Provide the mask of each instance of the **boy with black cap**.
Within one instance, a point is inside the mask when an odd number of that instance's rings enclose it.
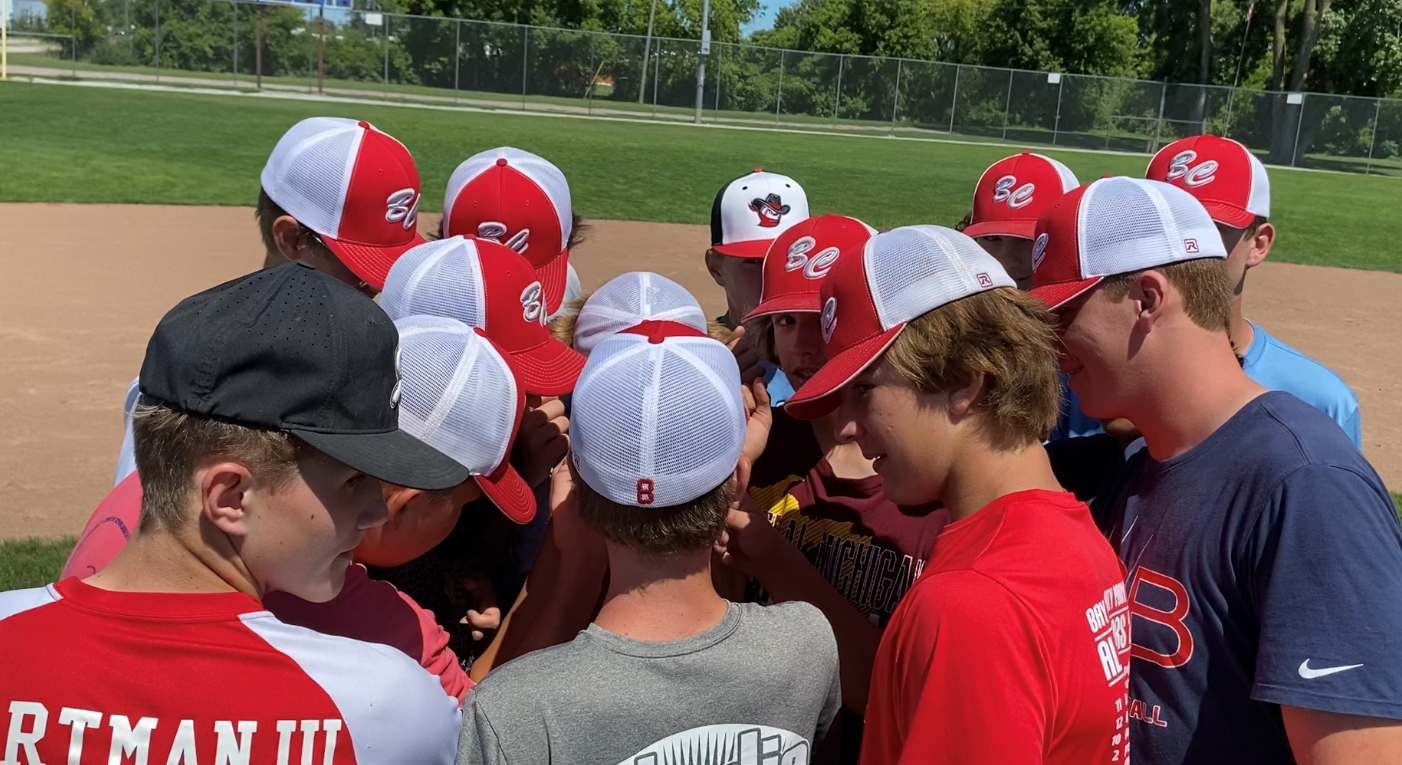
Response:
[[[315,602],[336,597],[362,532],[384,522],[386,511],[379,481],[433,490],[455,486],[470,477],[467,468],[398,429],[397,331],[380,309],[356,290],[302,265],[285,265],[237,279],[187,299],[167,314],[151,338],[141,376],[142,401],[135,418],[136,457],[145,487],[140,533],[105,569],[90,578],[0,594],[0,639],[8,653],[0,700],[10,713],[4,760],[40,762],[118,760],[195,763],[200,755],[253,763],[284,763],[299,750],[303,761],[334,763],[383,761],[385,751],[406,762],[450,761],[460,713],[431,677],[396,650],[286,625],[267,613],[258,599],[275,588]]]

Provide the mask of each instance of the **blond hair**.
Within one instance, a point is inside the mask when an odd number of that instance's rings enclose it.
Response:
[[[1152,269],[1161,273],[1182,295],[1186,314],[1198,327],[1215,332],[1229,332],[1234,292],[1226,260],[1222,258],[1202,258],[1172,264]],[[1100,283],[1100,288],[1111,301],[1118,302],[1126,298],[1133,284],[1144,271],[1139,271],[1107,277]]]
[[[1043,441],[1055,425],[1060,414],[1060,384],[1057,374],[1055,319],[1039,300],[1012,288],[999,288],[961,299],[929,312],[909,323],[884,356],[893,369],[922,392],[931,393],[964,387],[981,373],[985,386],[981,399],[975,404],[985,431],[996,448],[1013,449]]]

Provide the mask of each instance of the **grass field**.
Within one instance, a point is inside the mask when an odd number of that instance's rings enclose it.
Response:
[[[0,201],[252,205],[256,199],[259,171],[280,134],[296,120],[316,114],[364,118],[403,140],[415,156],[425,188],[424,210],[440,209],[447,177],[458,162],[480,149],[510,144],[550,157],[569,177],[576,210],[585,217],[706,224],[715,190],[728,179],[758,165],[790,174],[806,186],[812,210],[851,213],[881,228],[916,222],[952,224],[965,214],[973,185],[986,165],[1010,152],[1005,147],[546,117],[513,113],[480,113],[385,106],[48,85],[8,84],[0,87]],[[1402,241],[1402,219],[1391,209],[1398,190],[1394,179],[1323,173],[1273,170],[1273,217],[1283,232],[1271,257],[1278,261],[1402,272],[1402,252],[1383,244]],[[1039,150],[1065,161],[1083,180],[1106,174],[1141,174],[1148,157]]]

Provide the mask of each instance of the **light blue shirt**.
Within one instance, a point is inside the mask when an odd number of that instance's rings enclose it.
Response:
[[[1243,359],[1243,369],[1255,382],[1269,389],[1288,392],[1325,413],[1335,420],[1357,447],[1361,448],[1361,425],[1358,399],[1344,381],[1331,370],[1267,333],[1254,323],[1254,339]]]
[[[1067,375],[1059,373],[1062,391],[1062,410],[1056,426],[1047,440],[1048,443],[1065,439],[1099,434],[1104,431],[1101,421],[1086,415],[1082,412],[1077,394],[1069,388]]]
[[[771,406],[777,407],[781,405],[794,395],[794,390],[785,375],[779,367],[766,361],[761,360],[761,366],[764,371],[764,382],[771,401]]]

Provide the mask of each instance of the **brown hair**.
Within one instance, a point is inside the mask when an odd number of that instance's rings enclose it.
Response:
[[[202,461],[211,456],[222,456],[245,465],[258,483],[277,491],[299,474],[298,456],[316,452],[285,432],[252,428],[224,421],[183,412],[164,405],[153,405],[142,402],[131,414],[135,461],[142,484],[143,494],[139,528],[144,532],[155,528],[178,529],[185,521],[193,487],[191,483],[193,473]]]
[[[712,490],[688,503],[667,507],[638,507],[619,504],[596,492],[576,473],[574,483],[581,518],[606,540],[654,559],[659,559],[706,550],[720,539],[736,487],[733,475]]]
[[[274,231],[274,223],[279,217],[291,215],[273,201],[266,191],[260,187],[258,202],[254,212],[266,252],[272,254],[280,254]],[[318,249],[333,258],[340,260],[308,227],[299,222],[299,246]]]
[[[1014,449],[1041,442],[1056,424],[1060,410],[1060,385],[1057,373],[1057,345],[1054,316],[1036,298],[1012,288],[999,288],[958,300],[929,312],[911,322],[884,355],[888,363],[921,392],[932,393],[964,386],[978,374],[985,376],[985,391],[976,406],[987,434],[997,449]]]
[[[1234,298],[1234,286],[1231,282],[1226,258],[1200,258],[1151,269],[1164,274],[1168,281],[1182,294],[1186,313],[1197,326],[1210,331],[1229,332],[1232,305]],[[1132,285],[1144,271],[1139,271],[1106,277],[1099,286],[1110,300],[1117,302],[1126,298]]]

